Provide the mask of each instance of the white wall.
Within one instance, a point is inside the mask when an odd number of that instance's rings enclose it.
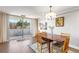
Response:
[[[68,13],[57,16],[57,17],[62,16],[64,16],[64,27],[54,27],[53,33],[54,31],[54,34],[61,34],[61,32],[70,33],[71,34],[70,45],[71,46],[75,48],[79,49],[79,26],[78,28],[79,24],[79,10],[75,11]],[[55,24],[55,20],[51,21],[47,21],[48,23],[49,25],[52,24],[54,26]],[[47,32],[50,33],[52,31],[48,29]],[[42,22],[42,20],[45,21],[47,20],[45,20],[41,19]],[[39,22],[40,22],[40,21],[39,20]]]

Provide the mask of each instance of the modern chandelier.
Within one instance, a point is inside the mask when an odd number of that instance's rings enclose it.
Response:
[[[50,10],[50,12],[46,14],[46,19],[50,19],[53,20],[51,19],[56,18],[56,14],[53,10],[52,12],[52,6],[49,6]]]

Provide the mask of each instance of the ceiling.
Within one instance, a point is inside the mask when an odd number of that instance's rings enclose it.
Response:
[[[28,17],[36,18],[40,16],[42,13],[46,13],[49,12],[49,6],[0,6],[0,11],[3,12],[14,15],[20,15],[18,16],[23,15],[24,15]],[[79,7],[77,6],[55,6],[51,8],[53,9],[52,10],[58,14],[60,14],[64,12],[71,11],[72,10],[79,9]]]

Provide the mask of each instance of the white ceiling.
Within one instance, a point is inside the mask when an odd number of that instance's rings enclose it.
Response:
[[[28,17],[38,17],[43,13],[49,12],[49,6],[0,6],[0,11],[3,12],[14,15],[20,15],[18,16],[23,15],[24,15]],[[52,10],[58,14],[59,14],[65,11],[72,10],[75,8],[79,9],[79,7],[75,6],[54,6],[56,7],[52,7]]]

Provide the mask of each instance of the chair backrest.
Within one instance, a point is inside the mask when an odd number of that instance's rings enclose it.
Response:
[[[37,43],[38,35],[39,33],[37,31],[35,34],[35,40]]]
[[[62,36],[66,36],[64,39],[63,51],[64,52],[68,52],[66,51],[70,48],[69,47],[70,35],[69,33],[61,33]]]
[[[67,51],[69,48],[69,40],[71,39],[67,38],[64,40],[63,51],[63,52],[67,52]]]
[[[35,41],[41,43],[42,43],[42,38],[40,37],[40,33],[36,32],[38,33],[35,33]]]
[[[43,35],[47,35],[47,33],[45,32],[40,33]]]

